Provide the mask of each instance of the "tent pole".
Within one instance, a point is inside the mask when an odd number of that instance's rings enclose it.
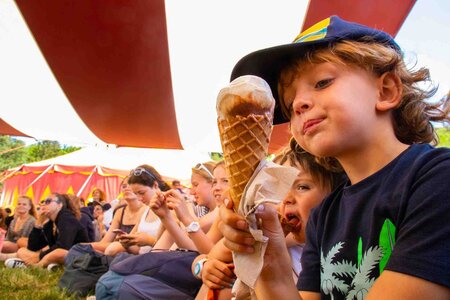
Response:
[[[11,177],[16,173],[23,169],[24,165],[25,166],[24,164],[19,167],[15,168],[11,173],[6,174],[6,172],[8,171],[7,169],[4,173],[3,171],[2,174],[5,173],[5,176],[0,178],[0,182],[3,182],[10,177]]]
[[[93,175],[97,170],[97,167],[99,166],[95,166],[88,178],[86,180],[83,184],[79,191],[77,192],[76,196],[79,197],[92,177]]]
[[[51,164],[34,180],[26,187],[25,186],[25,190],[26,190],[30,187],[35,183],[47,173],[48,173],[49,170],[54,167],[54,164]]]

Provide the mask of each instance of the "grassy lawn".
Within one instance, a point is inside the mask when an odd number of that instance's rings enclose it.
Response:
[[[58,288],[58,281],[64,271],[61,269],[55,272],[50,272],[45,269],[36,269],[32,268],[22,269],[11,269],[5,268],[3,262],[0,262],[0,299],[14,300],[30,299],[34,300],[43,299],[47,300],[58,299],[77,299],[70,296]]]

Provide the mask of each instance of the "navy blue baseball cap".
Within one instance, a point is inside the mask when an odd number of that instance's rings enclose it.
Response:
[[[233,69],[230,82],[243,75],[254,75],[265,79],[271,88],[276,104],[274,114],[274,124],[279,124],[289,122],[289,120],[283,115],[279,101],[277,86],[280,72],[292,59],[302,56],[313,47],[318,47],[346,40],[372,42],[381,43],[396,50],[401,54],[401,49],[391,36],[385,32],[356,23],[346,21],[336,16],[332,16],[317,23],[299,34],[292,43],[264,49],[251,53],[240,59]]]

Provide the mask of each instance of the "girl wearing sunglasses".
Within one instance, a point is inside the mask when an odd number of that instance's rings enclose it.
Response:
[[[132,192],[140,202],[144,204],[144,211],[136,224],[129,233],[118,233],[117,241],[114,242],[105,249],[105,254],[114,256],[121,252],[126,252],[134,254],[141,254],[150,251],[152,247],[155,243],[159,232],[161,223],[159,219],[149,207],[150,200],[157,191],[165,191],[169,189],[168,185],[164,182],[160,174],[152,167],[148,165],[141,165],[131,171],[128,180],[127,193]]]
[[[42,225],[36,222],[30,234],[27,248],[20,248],[17,253],[18,258],[9,259],[4,263],[8,267],[23,267],[26,265],[33,265],[41,267],[46,267],[51,264],[63,264],[65,256],[70,248],[75,244],[88,241],[86,229],[79,223],[80,215],[80,211],[75,208],[66,194],[52,193],[44,202],[41,212],[50,220]]]

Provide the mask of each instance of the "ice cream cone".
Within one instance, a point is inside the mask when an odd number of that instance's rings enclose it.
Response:
[[[239,116],[218,121],[219,129],[221,136],[221,141],[224,157],[226,170],[229,177],[230,187],[230,197],[233,199],[234,207],[237,210],[241,198],[246,185],[256,169],[261,159],[265,159],[268,154],[268,146],[272,129],[272,116],[267,114],[263,115],[255,115],[253,114],[246,117]]]
[[[234,208],[237,212],[244,189],[261,161],[267,157],[270,138],[272,130],[274,100],[270,91],[270,88],[265,81],[260,78],[253,76],[244,76],[233,81],[228,89],[224,89],[219,93],[217,110],[219,114],[218,123],[226,171],[228,176],[230,188],[230,196],[233,200]],[[228,98],[226,101],[219,101]]]

